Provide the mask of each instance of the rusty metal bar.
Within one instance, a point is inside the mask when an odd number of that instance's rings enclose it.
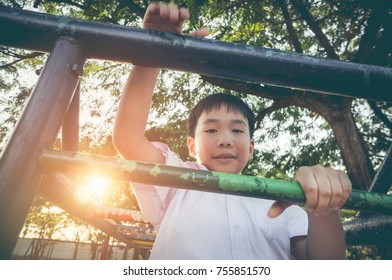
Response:
[[[48,52],[52,49],[54,43],[59,36],[69,36],[74,38],[83,45],[88,56],[92,58],[129,62],[138,65],[159,67],[196,73],[204,75],[280,86],[290,88],[298,88],[326,94],[330,94],[392,102],[390,91],[392,87],[392,68],[375,66],[321,58],[302,54],[285,52],[243,44],[233,43],[152,31],[110,24],[89,21],[21,10],[0,6],[0,44],[6,46]]]
[[[30,99],[22,114],[0,158],[0,259],[9,259],[15,246],[38,187],[41,177],[37,163],[39,152],[52,147],[57,136],[81,73],[85,59],[83,52],[79,44],[69,38],[60,38],[57,42],[53,51],[50,55],[37,83],[33,91]]]

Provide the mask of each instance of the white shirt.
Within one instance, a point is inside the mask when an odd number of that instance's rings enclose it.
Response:
[[[153,225],[157,232],[157,236],[149,259],[201,259],[205,260],[218,259],[290,259],[290,237],[307,235],[308,220],[306,212],[298,206],[290,206],[278,218],[271,219],[266,215],[273,201],[269,200],[171,188],[154,186],[154,187],[133,183],[133,188],[138,199],[142,211],[146,219]],[[204,166],[194,163],[185,163],[173,154],[165,144],[159,143],[153,143],[162,151],[166,158],[165,164],[175,166],[207,170]]]

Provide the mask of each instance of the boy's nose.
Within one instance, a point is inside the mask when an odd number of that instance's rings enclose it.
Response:
[[[217,146],[221,148],[224,147],[231,147],[233,146],[233,142],[228,138],[222,138],[217,141]]]

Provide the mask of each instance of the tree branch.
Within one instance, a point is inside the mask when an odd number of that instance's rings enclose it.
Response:
[[[47,2],[52,2],[56,3],[61,4],[61,3],[76,7],[84,11],[86,10],[86,8],[85,6],[78,3],[74,2],[70,0],[47,0]],[[35,0],[34,7],[37,8],[42,2],[42,0],[37,0],[36,2]]]
[[[26,59],[29,59],[37,57],[43,55],[43,53],[39,52],[33,52],[29,54],[23,56],[15,53],[10,52],[6,52],[3,50],[0,51],[4,53],[4,54],[13,56],[19,59],[17,59],[12,62],[6,64],[0,65],[0,69],[4,69],[13,65],[17,63]]]
[[[382,31],[381,35],[375,43],[374,47],[366,62],[366,63],[383,66],[391,66],[392,62],[391,57],[392,59],[392,47],[391,43],[392,39],[392,19],[387,13],[383,13],[384,16],[382,24]]]
[[[326,52],[328,57],[334,59],[339,59],[339,57],[331,45],[328,39],[321,29],[319,25],[304,3],[303,0],[290,0],[293,4],[298,10],[313,32]]]
[[[230,5],[223,7],[221,7],[221,9],[211,16],[210,20],[212,20],[217,17],[221,15],[225,12],[232,10],[233,8],[237,8],[242,6],[244,3],[244,1],[242,0],[235,2]]]
[[[269,107],[265,108],[259,111],[256,116],[256,130],[260,128],[260,125],[264,118],[268,115],[278,110],[291,106],[292,105],[288,102],[284,100],[277,100],[273,102],[273,104]]]
[[[87,7],[78,3],[74,2],[70,0],[45,0],[48,2],[53,2],[59,4],[65,4],[76,7],[85,12],[88,11],[92,11],[98,14],[99,14],[99,10],[96,9],[91,6],[91,2]],[[101,18],[101,22],[103,19],[107,22],[115,24],[118,24],[118,22],[107,16],[102,16]],[[36,1],[37,6],[43,1]]]
[[[392,123],[388,118],[377,105],[376,102],[368,100],[369,101],[367,101],[369,105],[378,119],[382,121],[388,128],[391,132],[392,130]]]
[[[286,0],[278,0],[280,6],[284,17],[285,22],[289,35],[289,36],[294,47],[296,52],[299,53],[303,53],[303,52],[300,41],[299,40],[296,32],[292,24],[292,20],[290,15],[288,9],[287,5]]]
[[[366,25],[364,33],[362,36],[360,41],[359,46],[355,59],[355,61],[361,63],[365,63],[371,52],[379,35],[382,24],[382,19],[383,21],[384,16],[388,14],[388,10],[384,10],[381,5],[378,5],[375,3],[372,8],[372,11],[369,18],[367,22],[367,27]]]
[[[146,10],[145,9],[141,7],[133,1],[131,0],[118,0],[119,3],[122,4],[128,8],[138,16],[141,18],[143,18]]]
[[[218,78],[209,76],[202,76],[202,79],[216,86],[227,89],[232,90],[243,93],[269,99],[276,100],[290,99],[297,96],[300,91],[279,87],[265,85],[263,86],[259,84],[253,83],[249,83],[241,81],[235,80]]]
[[[206,76],[202,76],[203,80],[208,82],[213,85],[226,89],[231,90],[248,95],[251,95],[272,100],[277,103],[276,107],[281,106],[280,108],[295,106],[301,107],[316,112],[325,118],[324,113],[326,112],[330,112],[330,108],[327,107],[333,105],[336,110],[331,110],[339,112],[341,108],[339,107],[342,102],[343,98],[339,96],[324,95],[310,91],[307,91],[296,89],[285,88],[276,86],[263,85],[234,80]],[[353,100],[350,98],[344,98],[348,100]],[[261,114],[259,118],[264,118]]]

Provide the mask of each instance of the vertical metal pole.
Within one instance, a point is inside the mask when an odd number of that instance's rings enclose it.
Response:
[[[392,185],[392,177],[390,173],[388,173],[392,171],[392,143],[389,148],[382,164],[379,168],[377,172],[369,189],[369,191],[375,192],[382,193],[386,194],[391,187]]]
[[[12,134],[0,159],[0,259],[10,259],[29,210],[41,179],[41,175],[38,165],[38,155],[44,149],[51,148],[56,138],[81,75],[85,58],[81,47],[72,38],[60,38],[49,57],[27,105]]]
[[[386,155],[382,163],[373,179],[373,180],[369,189],[369,192],[374,192],[379,193],[386,194],[392,186],[392,177],[390,173],[392,170],[392,145],[391,145],[388,150]],[[374,215],[374,213],[360,212],[357,215],[357,219],[355,220],[359,223],[357,224],[362,224],[362,221],[358,218],[365,217],[369,217],[370,215]]]
[[[80,81],[75,90],[72,101],[70,105],[62,126],[62,150],[67,151],[74,151],[74,152],[78,151],[79,137],[79,118],[80,96]]]
[[[100,259],[101,260],[107,260],[108,258],[108,254],[109,246],[110,236],[108,235],[106,235],[104,242],[102,246],[101,254]]]
[[[123,256],[122,255],[122,260],[127,260],[128,258],[128,251],[129,247],[127,243],[126,246],[124,249]]]
[[[80,239],[76,240],[75,244],[75,248],[74,252],[73,257],[72,259],[74,260],[78,259],[77,258],[79,247],[80,241],[78,240]]]

